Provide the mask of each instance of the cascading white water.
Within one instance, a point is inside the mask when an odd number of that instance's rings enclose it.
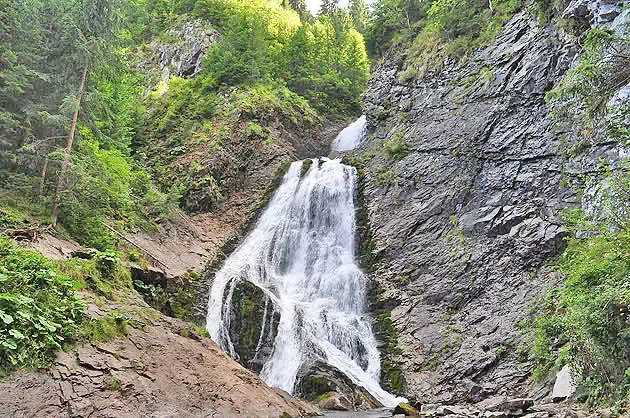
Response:
[[[367,134],[367,127],[366,116],[362,115],[355,121],[342,130],[337,136],[333,142],[331,147],[332,151],[340,151],[338,152],[348,151],[356,148],[363,140]]]
[[[292,392],[298,371],[303,364],[314,356],[340,370],[355,383],[363,387],[385,406],[393,406],[402,401],[379,386],[380,357],[375,338],[365,311],[366,277],[355,263],[355,216],[354,197],[356,178],[356,170],[336,160],[322,158],[312,160],[312,164],[306,173],[302,173],[303,160],[292,163],[281,184],[253,230],[227,260],[221,270],[216,273],[210,293],[207,320],[207,328],[212,338],[234,357],[235,355],[229,333],[229,312],[232,292],[239,281],[249,281],[263,290],[281,315],[271,355],[263,367],[260,375],[267,384]]]

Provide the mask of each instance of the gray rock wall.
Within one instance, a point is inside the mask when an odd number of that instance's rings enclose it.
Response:
[[[597,177],[599,157],[609,161],[618,159],[619,145],[605,139],[592,141],[576,150],[576,144],[584,144],[571,127],[558,127],[553,121],[543,95],[559,81],[579,52],[578,40],[558,31],[554,25],[540,26],[536,17],[525,9],[508,22],[494,44],[474,54],[465,64],[451,64],[438,73],[429,73],[421,79],[402,82],[396,75],[405,68],[404,51],[393,50],[374,70],[365,99],[365,110],[371,135],[359,151],[367,162],[364,191],[369,221],[377,256],[374,275],[381,288],[381,306],[393,307],[392,318],[403,354],[393,358],[401,363],[408,397],[423,402],[477,402],[489,396],[526,394],[531,390],[529,365],[520,324],[532,314],[556,278],[544,262],[563,251],[565,231],[559,216],[563,208],[581,204],[577,192],[584,178]],[[391,156],[384,150],[383,141],[406,142],[409,152]]]

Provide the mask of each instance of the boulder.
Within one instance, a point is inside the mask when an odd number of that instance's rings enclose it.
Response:
[[[394,414],[402,414],[406,416],[416,416],[420,415],[419,411],[408,403],[401,402],[394,408],[393,413]]]
[[[556,374],[556,379],[553,387],[552,394],[552,399],[555,403],[566,399],[572,396],[575,392],[576,388],[572,381],[571,370],[567,364]]]
[[[230,338],[237,356],[237,361],[249,369],[258,373],[262,370],[263,365],[271,355],[278,325],[280,320],[280,314],[276,310],[270,298],[258,286],[246,281],[241,281],[236,285],[232,294],[232,301],[230,305],[230,317],[229,328]]]
[[[320,403],[324,401],[326,405],[331,405],[339,401],[341,405],[347,406],[347,410],[366,410],[380,407],[382,406],[366,389],[355,384],[346,376],[336,368],[321,361],[317,360],[302,368],[298,373],[295,391],[298,397],[317,403],[321,408],[328,409],[337,409],[324,406]],[[331,400],[327,399],[332,396]]]
[[[527,398],[517,398],[504,401],[497,409],[502,411],[506,413],[507,415],[516,416],[524,415],[527,410],[531,408],[534,404],[533,399]]]
[[[333,391],[322,394],[316,401],[316,404],[319,408],[327,410],[334,410],[347,411],[354,410],[354,406],[352,402],[344,395],[334,391]]]
[[[440,404],[423,404],[422,406],[421,404],[420,414],[423,416],[443,416],[444,414],[444,407]]]

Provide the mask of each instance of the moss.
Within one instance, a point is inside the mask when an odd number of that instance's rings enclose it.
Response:
[[[311,167],[313,163],[312,159],[305,159],[303,162],[301,170],[300,177],[304,177],[304,176],[308,171]]]
[[[182,276],[182,283],[180,283],[175,286],[167,286],[167,292],[169,296],[168,302],[173,316],[185,320],[192,320],[191,311],[196,302],[196,291],[200,281],[200,276],[197,272],[189,271]]]
[[[400,394],[404,393],[405,381],[400,362],[394,360],[394,356],[400,355],[402,351],[398,344],[398,333],[391,320],[391,313],[383,306],[382,291],[375,280],[371,280],[369,284],[368,299],[371,303],[370,310],[375,313],[374,333],[377,339],[383,342],[381,372],[381,385],[389,391]],[[356,199],[357,214],[356,216],[358,247],[358,259],[359,265],[366,273],[372,273],[380,259],[381,254],[376,251],[376,245],[372,237],[364,192],[365,178],[365,173],[363,169],[368,161],[372,158],[374,154],[366,153],[360,157],[350,158],[344,158],[344,163],[356,166],[358,175],[358,183]]]
[[[327,392],[320,395],[315,399],[315,403],[317,404],[328,399],[332,397],[333,393],[331,392]]]
[[[199,326],[191,323],[186,327],[182,328],[179,332],[180,335],[184,337],[193,339],[199,341],[204,338],[209,338],[209,333],[206,329]]]
[[[396,407],[393,412],[394,415],[398,414],[402,414],[406,416],[419,416],[420,414],[418,410],[409,404],[407,403],[399,403]]]
[[[403,353],[398,344],[398,333],[391,320],[391,312],[385,310],[381,310],[377,315],[374,330],[376,337],[384,343],[381,352],[383,359],[381,367],[381,383],[384,388],[398,394],[402,394],[406,384],[402,370],[402,364],[393,358]]]
[[[386,156],[394,160],[399,160],[403,158],[409,154],[409,147],[407,143],[403,139],[404,135],[401,131],[395,133],[392,138],[383,142],[383,149]]]
[[[112,313],[108,313],[107,315],[87,322],[83,330],[83,336],[90,341],[107,342],[112,340],[119,336],[124,336],[128,335],[128,327],[129,319],[123,315]]]

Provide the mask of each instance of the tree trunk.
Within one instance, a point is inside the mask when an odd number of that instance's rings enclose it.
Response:
[[[54,203],[51,218],[51,223],[53,227],[56,227],[63,184],[70,161],[71,154],[81,102],[82,96],[84,92],[88,66],[88,60],[86,56],[77,99],[77,103],[73,118],[71,127],[66,146],[64,150],[65,154],[57,181],[57,184]]]
[[[45,183],[47,172],[48,165],[49,161],[47,154],[46,154],[43,167],[42,168],[40,183],[39,189],[38,192],[38,199],[40,203],[42,202]],[[55,129],[54,127],[50,129],[50,138],[54,138],[55,134]]]
[[[41,203],[42,200],[45,182],[45,180],[47,172],[48,163],[49,161],[47,156],[46,155],[44,162],[41,175],[40,184],[38,192],[39,196],[38,195],[38,199]]]

